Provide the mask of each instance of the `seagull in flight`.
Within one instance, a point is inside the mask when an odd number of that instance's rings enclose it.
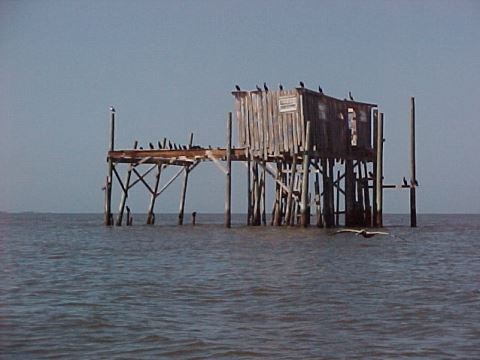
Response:
[[[388,235],[390,234],[386,232],[374,231],[368,231],[364,229],[356,230],[358,229],[342,229],[336,231],[335,234],[344,233],[355,233],[356,235],[360,235],[364,237],[364,238],[368,238],[372,237],[376,235]]]

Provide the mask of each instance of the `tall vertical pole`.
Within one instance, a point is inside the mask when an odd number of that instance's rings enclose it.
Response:
[[[378,137],[378,109],[373,109],[373,148],[375,155],[375,159],[373,160],[373,164],[372,168],[373,172],[373,179],[372,200],[372,222],[371,226],[376,228],[377,224],[377,180],[376,176],[377,172],[377,162],[376,155],[378,151],[378,145],[377,141]]]
[[[184,176],[184,180],[182,190],[180,205],[178,219],[178,225],[183,225],[184,213],[184,209],[185,205],[186,195],[188,180],[190,170],[190,166],[188,165],[186,166],[185,167]],[[190,149],[193,143],[193,133],[190,133],[189,142],[188,148]]]
[[[250,151],[248,151],[247,158],[247,225],[252,225],[252,188],[251,183],[252,183],[251,179],[252,175],[251,164],[251,155]]]
[[[411,104],[410,139],[410,152],[411,168],[410,191],[410,209],[411,227],[417,227],[416,210],[416,187],[417,183],[416,176],[416,167],[415,144],[415,98],[411,96]]]
[[[227,170],[226,177],[225,198],[225,226],[230,229],[231,225],[231,165],[232,131],[232,113],[230,112],[228,113],[227,128],[227,139],[226,154]]]
[[[376,226],[381,227],[383,226],[383,136],[384,114],[379,112],[378,124],[377,129],[377,144],[376,165],[377,169],[376,174]]]
[[[108,158],[108,165],[107,171],[108,171],[105,190],[105,199],[104,220],[104,224],[108,226],[113,225],[113,219],[111,211],[111,204],[112,186],[113,166],[113,162],[109,153]],[[115,110],[112,106],[110,109],[110,135],[109,152],[114,150],[114,144],[115,122]]]
[[[306,128],[305,139],[305,148],[303,160],[303,173],[301,195],[301,207],[300,211],[301,213],[301,225],[305,227],[309,226],[310,220],[310,211],[308,202],[309,194],[309,177],[310,155],[310,128],[311,126],[310,121],[307,121]]]
[[[290,179],[288,189],[286,204],[286,208],[285,221],[286,225],[292,225],[291,219],[292,211],[292,205],[294,186],[294,181],[296,174],[297,160],[297,156],[295,155],[294,154],[293,158],[291,170],[290,175]]]

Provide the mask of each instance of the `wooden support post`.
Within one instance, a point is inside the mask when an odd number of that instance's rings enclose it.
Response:
[[[252,225],[252,213],[253,215],[252,208],[252,183],[251,179],[252,175],[251,162],[251,154],[252,153],[248,152],[247,159],[247,225]]]
[[[185,166],[184,179],[181,196],[179,211],[178,220],[178,225],[183,225],[184,216],[184,212],[186,196],[189,174],[190,170],[190,166]],[[191,147],[193,143],[193,133],[190,133],[189,139],[189,143],[188,148],[192,148]]]
[[[329,228],[335,225],[331,222],[332,210],[332,205],[330,201],[331,198],[330,193],[331,188],[329,183],[328,170],[328,161],[326,158],[322,158],[321,161],[322,172],[323,184],[323,207],[324,221],[325,227]]]
[[[355,203],[354,205],[355,199],[355,177],[354,179],[355,174],[353,170],[353,160],[346,160],[345,163],[345,226],[351,226],[356,225],[355,216]]]
[[[373,162],[373,179],[372,200],[372,226],[375,227],[377,226],[377,185],[376,187],[377,181],[377,176],[376,178],[377,170],[377,160],[376,156],[378,152],[378,142],[377,144],[378,136],[378,109],[373,109],[373,148],[375,155]]]
[[[105,188],[105,196],[104,219],[104,224],[108,226],[113,225],[113,217],[111,211],[111,204],[113,172],[113,162],[109,155],[108,159],[107,178]],[[115,120],[115,111],[112,106],[110,114],[110,136],[109,151],[113,151],[114,149]]]
[[[380,113],[378,118],[377,139],[377,145],[376,164],[377,166],[376,177],[376,227],[383,227],[383,136],[384,114]]]
[[[157,164],[157,171],[155,176],[155,180],[154,187],[152,190],[150,202],[149,207],[147,213],[147,219],[146,224],[149,225],[154,225],[155,221],[155,219],[154,208],[156,199],[158,196],[157,191],[158,193],[158,188],[160,181],[162,166],[160,163],[158,166]]]
[[[128,167],[121,199],[118,212],[116,224],[117,226],[121,226],[122,224],[124,211],[128,194],[130,183],[131,175],[134,164],[130,163]],[[133,149],[136,149],[138,145],[138,141],[136,139],[134,142]],[[128,217],[127,220],[128,222]]]
[[[310,135],[310,121],[307,121],[306,127],[305,138],[305,149],[303,157],[303,173],[301,195],[301,202],[300,206],[301,218],[301,226],[307,227],[310,223],[310,207],[308,202],[309,198],[309,178],[310,156],[310,142],[311,144]]]
[[[416,188],[417,184],[416,175],[416,166],[415,143],[415,98],[411,96],[411,107],[410,130],[410,159],[411,165],[410,188],[410,211],[411,227],[417,227],[416,204]]]
[[[318,164],[318,158],[316,158],[315,161],[316,167],[317,169],[315,173],[315,193],[316,213],[316,226],[319,227],[323,227],[322,213],[321,208],[321,199],[320,184]]]
[[[372,216],[371,211],[370,197],[369,190],[368,173],[367,162],[365,161],[363,162],[364,170],[364,177],[362,182],[363,186],[364,195],[365,207],[365,223],[367,227],[371,227]]]
[[[279,162],[277,162],[276,193],[276,206],[274,220],[274,225],[276,226],[280,226],[281,224],[283,215],[282,210],[283,209],[282,202],[282,188],[280,185],[282,173],[282,164]]]
[[[263,164],[262,183],[262,224],[265,225],[266,225],[266,163],[264,159]]]
[[[257,226],[262,224],[261,223],[261,186],[258,168],[258,162],[254,160],[253,171],[253,184],[254,188],[252,192],[254,196],[253,202],[254,206],[253,217],[253,225]]]
[[[226,177],[225,198],[225,226],[230,229],[231,225],[231,165],[232,131],[232,112],[228,112],[227,127],[226,161],[227,171]]]
[[[285,221],[286,225],[291,225],[292,205],[295,178],[296,174],[297,160],[297,156],[294,155],[293,158],[292,165],[289,177],[290,179],[288,186],[288,191],[287,195],[286,206]]]
[[[339,226],[340,205],[340,170],[337,170],[337,177],[336,184],[337,182],[336,191],[336,202],[335,221],[335,225],[338,226]]]

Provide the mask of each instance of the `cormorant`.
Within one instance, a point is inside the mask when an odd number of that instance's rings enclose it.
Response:
[[[408,183],[405,177],[403,177],[403,184],[406,188],[408,185]]]
[[[150,149],[152,149],[153,151],[154,147],[154,146],[150,141],[149,145]]]
[[[319,93],[323,94],[323,90],[320,85],[318,88]]]
[[[269,90],[265,81],[263,84],[265,92],[268,92]]]
[[[256,86],[257,91],[261,92],[262,91],[260,87],[257,85]]]
[[[158,141],[158,145],[159,149],[162,149],[162,146],[160,141]]]
[[[282,91],[283,91],[283,85],[281,84],[279,84],[279,90]]]
[[[354,101],[354,99],[350,91],[349,92],[349,97],[351,101]]]
[[[236,91],[241,91],[241,89],[239,85],[235,85]]]
[[[301,88],[304,88],[305,86],[303,82],[304,81],[300,81],[299,83]]]

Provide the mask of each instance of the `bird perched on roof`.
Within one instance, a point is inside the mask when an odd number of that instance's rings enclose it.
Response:
[[[175,142],[174,145],[173,145],[175,150],[178,150],[177,144]]]
[[[279,90],[282,91],[283,91],[283,85],[281,84],[279,84]]]
[[[161,149],[162,149],[162,146],[160,141],[158,141],[158,148]]]
[[[320,85],[319,87],[318,85],[318,92],[322,94],[323,94],[323,90]]]
[[[303,82],[304,81],[300,81],[299,83],[301,88],[304,88],[305,86]]]
[[[111,107],[109,108],[111,112],[115,112],[115,108],[113,106],[109,106]]]
[[[368,238],[372,237],[376,235],[388,235],[390,234],[386,232],[374,231],[367,231],[364,229],[357,230],[355,229],[341,229],[343,230],[338,230],[334,233],[336,234],[349,232],[350,233],[355,233],[356,236],[360,235],[364,237],[364,238]]]
[[[171,151],[172,147],[172,144],[170,140],[168,142],[169,148]]]
[[[405,177],[403,177],[403,186],[407,187],[408,185],[407,181]]]
[[[150,141],[149,146],[152,151],[154,148],[154,146]]]
[[[354,101],[354,99],[351,92],[349,90],[349,99],[352,101]]]
[[[257,91],[261,92],[262,90],[257,84],[256,87]]]
[[[239,85],[235,85],[236,92],[237,91],[241,91],[241,89]]]
[[[267,86],[266,82],[264,82],[263,85],[265,92],[268,92],[269,90]]]

